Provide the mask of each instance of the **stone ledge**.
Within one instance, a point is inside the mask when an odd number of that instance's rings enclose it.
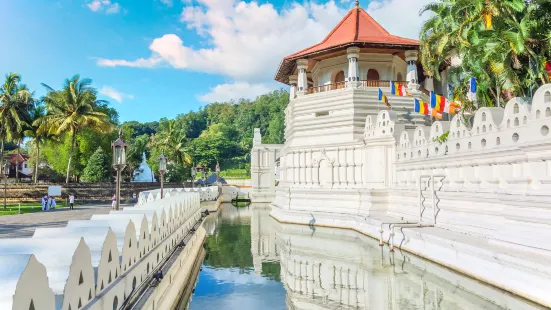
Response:
[[[403,250],[422,257],[461,273],[522,297],[539,303],[546,306],[551,306],[551,297],[548,293],[551,270],[551,265],[548,258],[534,255],[533,253],[513,252],[506,248],[491,244],[485,239],[458,233],[439,228],[403,228],[408,241],[402,246]],[[315,218],[315,226],[320,226],[350,229],[374,238],[378,238],[381,221],[390,221],[394,219],[397,223],[401,219],[382,216],[365,218],[360,216],[319,212],[307,213],[280,209],[277,205],[273,205],[271,216],[280,222],[307,225]],[[398,236],[395,236],[395,246],[399,246],[402,237],[397,229]],[[388,240],[388,228],[384,236]],[[509,277],[501,277],[505,271]]]

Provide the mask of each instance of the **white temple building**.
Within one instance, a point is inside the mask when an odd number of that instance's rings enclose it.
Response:
[[[481,108],[473,115],[452,115],[449,121],[433,121],[413,111],[414,97],[429,102],[428,90],[446,96],[445,78],[438,83],[421,75],[422,69],[417,63],[419,42],[390,35],[360,7],[354,7],[322,42],[284,58],[274,79],[290,86],[290,102],[286,110],[285,145],[263,145],[259,132],[251,154],[252,202],[271,202],[271,216],[281,222],[348,228],[378,239],[382,242],[428,259],[517,295],[547,306],[551,306],[551,148],[551,85],[542,85],[531,99],[514,98],[505,107]],[[412,97],[391,96],[389,86],[391,80],[406,85]],[[387,94],[391,109],[377,99],[379,88]],[[279,182],[274,182],[273,166],[279,166]],[[435,140],[449,130],[447,141],[441,143]]]
[[[139,166],[134,172],[134,177],[132,181],[135,182],[156,182],[156,180],[153,172],[149,166],[148,165],[146,160],[146,156],[145,151],[142,156],[142,161]]]

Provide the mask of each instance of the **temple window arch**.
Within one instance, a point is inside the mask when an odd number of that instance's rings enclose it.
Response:
[[[396,79],[398,80],[396,81],[403,81],[403,77],[401,72],[398,72],[397,75]]]
[[[345,74],[343,70],[342,70],[340,71],[339,71],[335,74],[333,79],[333,83],[340,83],[345,81]]]
[[[373,69],[369,69],[367,73],[367,80],[369,81],[373,81],[380,80],[379,72],[377,70]]]

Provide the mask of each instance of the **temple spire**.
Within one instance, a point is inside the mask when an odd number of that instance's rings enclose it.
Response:
[[[355,6],[358,7],[359,7],[359,0],[356,0],[355,2]]]

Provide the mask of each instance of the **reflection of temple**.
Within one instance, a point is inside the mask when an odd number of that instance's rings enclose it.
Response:
[[[442,267],[410,255],[404,256],[397,251],[392,258],[386,248],[379,247],[377,242],[356,232],[300,225],[280,224],[268,215],[269,209],[252,207],[251,220],[251,248],[256,274],[261,273],[262,263],[279,260],[281,265],[281,279],[287,291],[287,309],[466,309],[538,309],[530,305],[471,279],[460,275]]]
[[[253,261],[255,274],[261,274],[262,270],[262,262],[277,262],[279,259],[279,255],[277,243],[277,237],[276,230],[274,226],[279,224],[274,219],[269,216],[270,208],[268,207],[263,207],[262,205],[254,204],[252,208],[251,223],[251,250],[253,257]]]

